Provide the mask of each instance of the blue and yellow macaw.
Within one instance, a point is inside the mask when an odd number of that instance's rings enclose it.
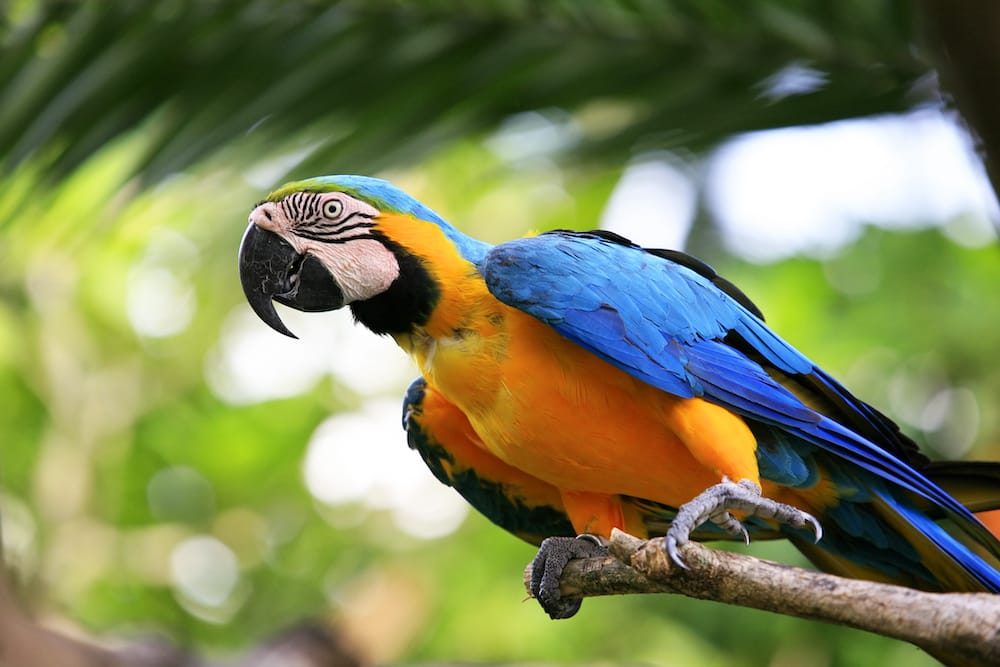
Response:
[[[239,254],[241,281],[250,306],[272,328],[292,336],[276,314],[273,301],[307,312],[349,307],[357,321],[377,334],[389,335],[416,361],[421,373],[404,400],[404,425],[410,442],[440,481],[453,487],[495,524],[542,547],[533,567],[532,590],[552,617],[572,616],[580,601],[559,598],[558,577],[568,559],[597,552],[614,527],[641,537],[664,535],[672,558],[687,539],[788,538],[823,571],[931,590],[1000,592],[1000,542],[973,514],[1000,506],[1000,464],[929,463],[892,421],[856,397],[767,327],[760,312],[746,296],[707,265],[681,252],[644,249],[610,232],[553,231],[492,246],[464,235],[434,212],[384,180],[358,176],[328,176],[287,184],[253,208]]]

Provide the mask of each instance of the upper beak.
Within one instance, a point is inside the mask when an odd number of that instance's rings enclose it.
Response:
[[[316,257],[308,253],[299,254],[280,236],[251,223],[244,234],[239,251],[239,267],[241,283],[246,297],[252,309],[263,321],[278,332],[291,337],[297,338],[284,324],[276,312],[272,300],[282,303],[298,310],[310,312],[334,310],[344,305],[343,293],[333,277]]]

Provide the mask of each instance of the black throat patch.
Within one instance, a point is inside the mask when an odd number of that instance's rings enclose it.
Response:
[[[420,259],[406,251],[404,247],[375,231],[374,236],[393,252],[399,265],[400,273],[387,290],[367,300],[350,304],[350,308],[355,319],[377,335],[410,333],[416,326],[425,326],[440,298],[441,289]]]

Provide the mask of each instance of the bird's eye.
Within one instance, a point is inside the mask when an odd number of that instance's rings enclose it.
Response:
[[[336,219],[343,213],[343,203],[337,199],[330,199],[323,204],[322,212],[325,217],[329,219]]]

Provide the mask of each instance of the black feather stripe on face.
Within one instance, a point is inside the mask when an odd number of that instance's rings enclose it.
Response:
[[[308,218],[307,211],[312,203],[318,198],[318,194],[308,191],[301,191],[288,196],[281,200],[280,204],[286,216],[289,220],[304,220]]]
[[[375,225],[373,215],[358,211],[354,211],[345,217],[337,219],[327,219],[321,210],[324,197],[322,193],[307,191],[299,191],[291,194],[280,200],[279,205],[286,217],[291,223],[291,229],[296,236],[306,239],[328,243],[343,243],[358,239],[373,239],[373,235],[362,232],[349,236],[342,236],[345,232],[372,229]]]
[[[395,255],[399,265],[399,275],[387,290],[369,299],[350,304],[351,311],[357,321],[377,334],[403,334],[411,332],[416,327],[426,325],[441,296],[440,287],[419,258],[406,251],[402,246],[376,231],[372,234]]]
[[[345,232],[360,229],[370,229],[376,227],[372,217],[361,213],[355,212],[343,220],[333,223],[320,218],[298,224],[295,229],[295,234],[303,238],[327,242],[339,238],[346,240],[353,238],[374,238],[369,234],[364,234],[352,237],[340,237]]]

